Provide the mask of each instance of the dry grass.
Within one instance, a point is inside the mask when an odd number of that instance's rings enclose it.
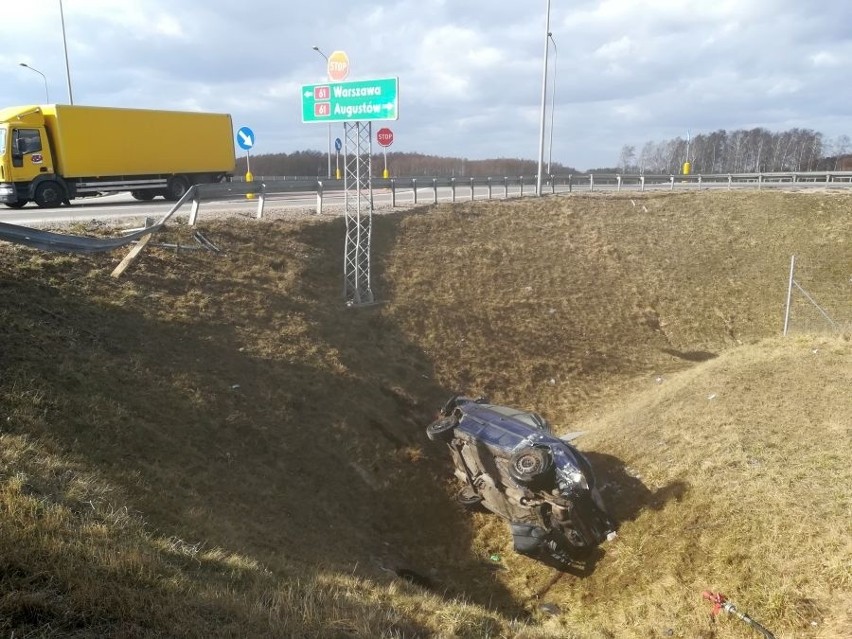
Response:
[[[576,197],[436,207],[375,218],[375,289],[386,304],[352,312],[340,304],[342,221],[209,222],[203,228],[226,255],[148,250],[120,282],[107,277],[118,256],[68,257],[0,246],[0,288],[8,302],[0,310],[0,634],[34,636],[578,637],[748,637],[732,618],[710,627],[701,589],[720,589],[782,637],[849,637],[852,547],[849,335],[771,338],[780,332],[790,253],[809,257],[809,273],[841,301],[850,284],[849,196],[700,193],[641,197]],[[451,501],[447,455],[424,440],[422,427],[442,400],[455,391],[488,393],[496,400],[538,409],[567,430],[589,430],[581,444],[601,470],[622,528],[588,576],[560,575],[514,554],[504,526],[492,516],[463,514]],[[427,590],[397,577],[411,569],[430,581]],[[187,241],[188,229],[176,228],[168,240]],[[557,604],[559,615],[544,614],[541,603]]]

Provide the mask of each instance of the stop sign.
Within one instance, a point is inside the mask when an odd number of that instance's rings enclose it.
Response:
[[[377,140],[379,145],[383,147],[388,147],[392,145],[394,137],[393,133],[390,129],[385,127],[380,129],[377,133]]]
[[[342,82],[348,76],[350,69],[350,64],[348,56],[344,51],[336,50],[328,57],[327,64],[327,73],[329,80],[336,82]]]

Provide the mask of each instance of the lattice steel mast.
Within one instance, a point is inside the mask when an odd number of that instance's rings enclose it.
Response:
[[[345,142],[344,153],[344,178],[346,230],[344,261],[344,301],[350,306],[374,303],[370,277],[370,254],[373,199],[372,195],[371,138],[371,122],[364,122],[344,123]]]

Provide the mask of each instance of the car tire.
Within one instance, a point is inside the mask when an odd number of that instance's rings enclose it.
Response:
[[[5,203],[6,206],[10,208],[17,209],[23,208],[28,202],[27,200],[18,200],[18,201],[10,203]]]
[[[432,441],[449,442],[453,436],[453,431],[458,422],[455,418],[445,416],[436,420],[427,426],[426,431],[427,437]]]
[[[150,201],[154,199],[155,195],[154,191],[150,190],[135,190],[130,192],[132,197],[137,200],[142,201]]]
[[[511,456],[509,467],[509,474],[517,483],[530,488],[538,487],[545,480],[549,478],[553,469],[553,460],[549,450],[542,447],[527,447],[516,452]]]
[[[457,493],[456,498],[459,504],[469,510],[482,510],[483,497],[477,493],[471,486],[466,486]]]

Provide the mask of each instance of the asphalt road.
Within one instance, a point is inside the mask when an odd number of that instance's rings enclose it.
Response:
[[[26,226],[41,227],[57,226],[74,223],[84,223],[94,220],[119,223],[141,223],[147,218],[159,219],[167,214],[175,204],[158,198],[148,202],[137,201],[127,193],[73,200],[71,205],[52,209],[40,209],[31,203],[19,210],[0,206],[0,221]],[[436,196],[434,187],[418,184],[416,202],[414,191],[410,186],[397,188],[395,198],[390,189],[373,189],[373,204],[375,209],[408,208],[414,205],[427,205],[435,202]],[[264,210],[289,210],[315,214],[319,209],[316,191],[290,192],[276,192],[271,190],[265,194]],[[221,216],[231,214],[251,217],[257,215],[258,201],[241,195],[219,199],[201,200],[198,217],[209,215]],[[325,191],[322,202],[322,214],[342,214],[345,209],[344,191]],[[451,187],[437,187],[437,202],[467,201],[471,199],[470,186],[462,185],[456,187],[454,196]],[[473,199],[484,200],[490,195],[486,186],[475,186]],[[492,199],[505,198],[505,190],[501,184],[492,188]],[[176,217],[188,217],[191,210],[191,201],[176,212]],[[519,185],[509,185],[508,197],[519,197],[521,193]],[[534,195],[534,186],[525,185],[523,196]]]
[[[71,205],[52,209],[40,209],[31,203],[22,209],[13,209],[0,205],[0,221],[24,226],[47,227],[97,220],[121,225],[143,223],[146,218],[160,219],[172,209],[174,203],[158,199],[148,202],[137,201],[127,193],[74,200]],[[496,179],[489,190],[487,185],[478,184],[471,190],[470,184],[461,179],[453,189],[449,186],[433,186],[431,179],[424,178],[416,183],[416,194],[410,179],[398,180],[394,194],[389,188],[373,188],[373,204],[376,211],[408,208],[446,202],[512,198],[535,195],[534,184],[504,183]],[[326,188],[320,205],[316,190],[294,191],[285,189],[280,182],[272,181],[266,184],[264,211],[286,212],[291,211],[305,214],[342,215],[345,210],[344,191]],[[735,182],[731,185],[724,181],[698,183],[681,179],[674,182],[665,181],[646,184],[646,191],[729,189],[782,188],[798,190],[829,187],[826,183],[802,182],[794,184],[787,182]],[[241,194],[201,200],[198,217],[236,215],[250,217],[257,216],[258,201]],[[594,183],[594,192],[640,191],[640,183],[626,181],[619,186],[613,180]],[[572,188],[561,182],[553,190],[549,184],[543,186],[544,194],[590,193],[589,184],[574,184]],[[190,216],[191,203],[187,203],[175,214],[177,218]],[[852,183],[831,183],[831,188],[848,189]]]

